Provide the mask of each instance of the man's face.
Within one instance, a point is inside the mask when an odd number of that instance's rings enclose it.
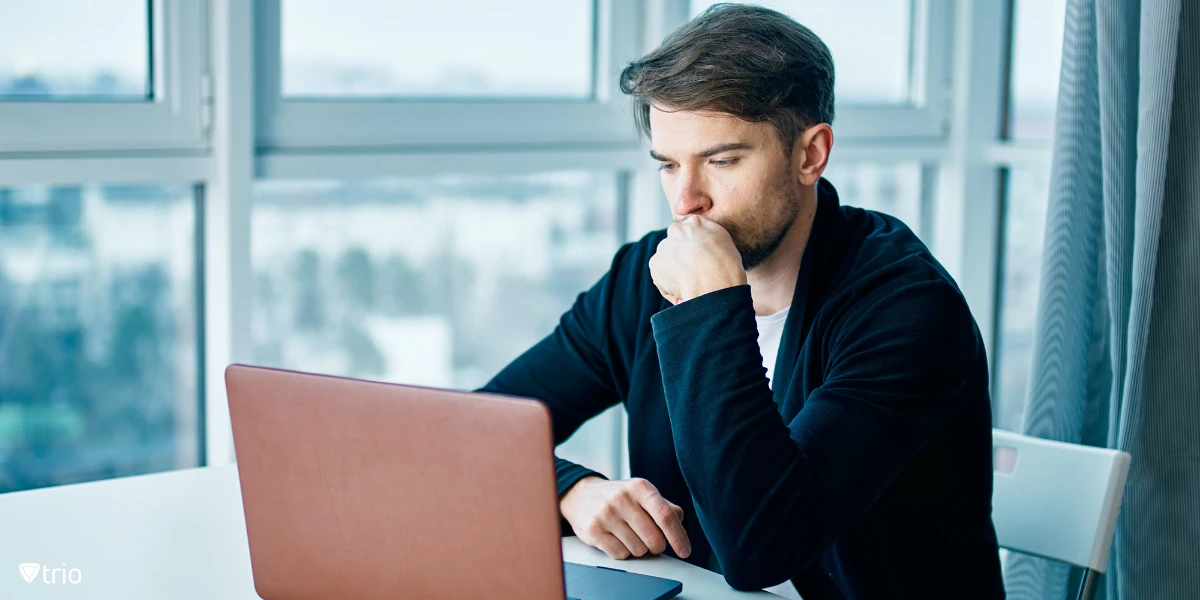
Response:
[[[652,106],[650,114],[652,141],[651,155],[660,162],[661,183],[676,219],[695,214],[714,221],[729,232],[742,258],[743,268],[750,270],[765,261],[779,245],[800,211],[800,184],[792,175],[791,161],[781,145],[773,127],[767,123],[750,123],[724,113],[706,112],[664,112]]]

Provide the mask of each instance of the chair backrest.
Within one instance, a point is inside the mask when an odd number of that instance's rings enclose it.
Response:
[[[994,471],[993,516],[1000,547],[1041,556],[1101,572],[1105,571],[1131,458],[1129,454],[1119,451],[1046,440],[993,429]]]

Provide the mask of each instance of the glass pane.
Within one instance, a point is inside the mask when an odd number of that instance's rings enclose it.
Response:
[[[16,1],[6,0],[0,12],[0,99],[145,100],[152,97],[150,65],[149,2],[145,0],[92,0]]]
[[[269,181],[256,184],[252,229],[252,257],[255,274],[254,327],[255,359],[259,364],[368,379],[462,389],[479,388],[509,362],[553,330],[564,311],[608,269],[619,241],[615,173],[566,172],[523,176],[452,176],[361,181]],[[558,454],[614,475],[615,430],[601,419],[588,424]]]
[[[1000,333],[998,341],[996,378],[998,414],[996,426],[1003,429],[1020,430],[1033,355],[1036,317],[1044,233],[1049,189],[1049,171],[1045,168],[1015,168],[1007,172],[1001,297]]]
[[[1014,4],[1009,127],[1008,134],[1011,139],[1052,139],[1063,44],[1066,0],[1017,0]]]
[[[590,98],[593,91],[593,3],[588,0],[562,0],[548,3],[540,0],[419,2],[414,0],[285,0],[282,4],[282,87],[284,96],[315,97],[491,98],[544,97]]]
[[[858,0],[850,3],[819,0],[762,0],[749,3],[766,7],[788,15],[817,34],[831,50],[835,66],[835,96],[839,104],[907,104],[912,96],[910,86],[913,62],[911,37],[913,8],[911,0]],[[690,15],[695,16],[722,0],[690,0]]]
[[[104,186],[88,185],[79,187],[19,187],[0,191],[0,492],[155,472],[199,465],[197,321],[195,253],[196,216],[191,186]]]
[[[898,163],[894,164],[863,162],[852,163],[829,164],[823,175],[837,188],[841,204],[882,212],[897,217],[917,233],[921,232],[922,167],[920,163]]]

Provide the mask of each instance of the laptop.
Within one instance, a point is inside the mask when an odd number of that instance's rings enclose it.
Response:
[[[225,375],[255,590],[265,600],[352,598],[519,598],[537,600],[663,600],[680,594],[681,582],[604,568],[563,563],[549,411],[540,401],[374,382],[232,364]]]

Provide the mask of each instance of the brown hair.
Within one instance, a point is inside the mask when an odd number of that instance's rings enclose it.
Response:
[[[650,136],[650,108],[652,104],[665,111],[713,111],[727,113],[750,122],[768,122],[774,126],[785,151],[789,154],[797,137],[806,128],[819,123],[832,123],[834,116],[834,66],[830,50],[819,37],[807,28],[781,13],[758,6],[725,3],[714,5],[669,35],[659,47],[626,67],[620,75],[620,89],[634,98],[636,123],[641,134]]]

